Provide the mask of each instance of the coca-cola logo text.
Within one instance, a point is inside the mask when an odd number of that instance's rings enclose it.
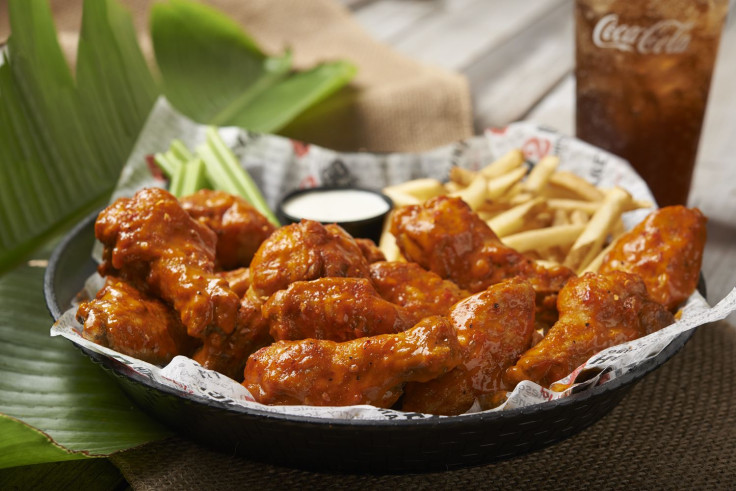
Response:
[[[662,20],[648,27],[644,27],[635,25],[619,24],[619,18],[617,14],[609,14],[600,19],[593,30],[593,41],[596,46],[603,48],[611,48],[629,52],[637,51],[642,54],[681,53],[687,49],[691,40],[690,32],[693,27],[693,22],[682,22],[675,20]]]

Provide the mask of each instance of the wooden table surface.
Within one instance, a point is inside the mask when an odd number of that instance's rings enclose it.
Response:
[[[502,126],[517,120],[526,120],[543,124],[569,135],[574,135],[574,41],[573,0],[540,0],[521,2],[502,0],[343,0],[360,23],[375,37],[412,58],[460,72],[467,76],[472,90],[476,132],[491,126]],[[723,33],[707,111],[689,204],[698,207],[709,217],[708,230],[709,234],[703,268],[711,304],[721,299],[736,285],[736,54],[736,13],[731,0],[731,12]],[[736,314],[732,314],[728,320],[736,326]]]

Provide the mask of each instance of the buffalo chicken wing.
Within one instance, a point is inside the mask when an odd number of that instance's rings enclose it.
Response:
[[[672,314],[657,302],[651,299],[641,278],[636,275],[618,271],[605,274],[587,273],[580,277],[571,279],[560,292],[558,300],[559,319],[540,342],[524,353],[515,365],[506,371],[505,379],[511,388],[523,380],[530,380],[546,387],[569,374],[589,358],[603,349],[647,335],[671,324],[674,320]]]
[[[488,409],[497,405],[501,395],[505,394],[502,373],[517,360],[521,353],[530,347],[534,330],[535,294],[531,285],[523,280],[511,279],[495,285],[456,304],[449,313],[449,317],[457,333],[459,343],[463,350],[462,362],[457,368],[438,378],[425,383],[411,383],[406,385],[402,410],[447,415],[455,415],[468,411],[477,398],[482,409]]]
[[[255,303],[263,302],[275,292],[286,288],[295,281],[307,281],[324,277],[347,277],[370,278],[369,265],[360,247],[350,235],[337,225],[323,225],[313,220],[302,220],[301,222],[282,227],[265,240],[256,253],[250,265],[251,283],[249,294]]]
[[[216,254],[216,263],[219,268],[227,270],[242,267],[247,267],[260,244],[275,230],[275,226],[264,216],[242,198],[221,191],[201,190],[194,194],[180,198],[180,202],[183,208],[196,220],[214,231],[217,235]]]
[[[157,365],[164,365],[180,354],[189,355],[196,346],[196,340],[189,337],[176,312],[163,302],[140,291],[117,277],[108,277],[104,286],[97,294],[95,299],[81,303],[77,311],[77,318],[83,325],[83,337],[98,344]]]
[[[298,341],[279,341],[256,352],[248,360],[243,384],[259,403],[275,405],[303,404],[319,406],[336,406],[368,404],[383,408],[391,407],[401,395],[404,384],[409,381],[424,382],[442,375],[455,367],[460,361],[460,349],[455,332],[448,320],[440,316],[427,318],[412,328],[399,334],[387,334],[338,343],[333,341],[310,339]]]
[[[228,288],[228,282],[214,273],[216,235],[210,229],[192,219],[180,205],[176,198],[165,190],[154,188],[140,190],[133,198],[120,198],[100,213],[95,225],[95,235],[104,244],[103,261],[100,267],[101,274],[112,274],[119,275],[154,294],[173,306],[178,313],[190,336],[200,338],[213,326],[228,333],[234,329],[240,298]]]
[[[461,289],[451,281],[443,279],[435,273],[424,269],[416,263],[379,261],[370,265],[371,280],[379,294],[388,301],[401,306],[411,315],[414,324],[425,317],[436,315],[446,315],[452,306],[461,299],[468,296],[468,292]]]
[[[401,306],[390,303],[379,296],[369,280],[362,278],[351,278],[330,277],[309,281],[292,282],[287,289],[275,292],[262,307],[263,316],[268,319],[272,337],[276,340],[296,340],[310,338],[331,340],[340,342],[373,335],[398,333],[411,327],[415,324]]]
[[[673,206],[660,209],[648,215],[646,219],[618,239],[609,253],[605,256],[599,272],[604,273],[617,270],[638,274],[643,280],[651,297],[671,311],[675,310],[682,302],[690,296],[697,286],[706,238],[706,217],[697,209],[689,209],[682,206]]]

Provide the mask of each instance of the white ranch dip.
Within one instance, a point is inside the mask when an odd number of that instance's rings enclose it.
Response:
[[[297,195],[283,203],[282,208],[285,213],[296,218],[304,218],[326,223],[337,222],[352,222],[379,216],[389,210],[389,204],[379,195],[366,191],[351,189],[336,189],[334,190],[321,190]]]

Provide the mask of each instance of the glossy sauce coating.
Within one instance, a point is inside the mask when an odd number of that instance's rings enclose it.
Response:
[[[518,277],[529,281],[537,293],[537,320],[544,325],[556,319],[555,309],[556,293],[574,273],[564,266],[544,267],[520,253],[504,245],[488,225],[459,198],[440,196],[429,200],[422,204],[404,207],[394,212],[391,224],[391,230],[403,255],[410,261],[414,262],[446,279],[450,279],[462,288],[474,293],[485,290],[489,286],[509,278]]]
[[[405,332],[362,338],[342,343],[324,340],[279,341],[256,352],[248,360],[243,384],[259,403],[275,405],[302,404],[318,406],[339,406],[359,404],[370,404],[383,408],[391,407],[401,395],[404,384],[410,381],[428,381],[453,369],[460,361],[461,352],[456,335],[449,321],[442,317],[429,317]]]
[[[325,226],[315,221],[303,220],[299,223],[291,224],[280,228],[263,243],[256,253],[251,263],[251,290],[249,294],[256,300],[264,301],[275,292],[287,288],[293,281],[306,281],[324,277],[356,277],[369,278],[369,266],[360,248],[352,237],[340,227],[334,224]]]
[[[559,293],[558,301],[559,319],[540,342],[524,353],[516,364],[507,370],[504,378],[511,388],[523,380],[530,380],[546,387],[567,375],[593,355],[606,348],[638,338],[656,331],[674,322],[673,315],[661,305],[650,298],[644,283],[637,275],[617,271],[604,274],[587,273],[583,276],[571,279]]]
[[[406,386],[402,409],[408,411],[447,415],[456,415],[466,412],[478,398],[482,410],[496,406],[497,395],[505,389],[502,379],[503,372],[516,361],[521,354],[530,347],[534,330],[535,293],[531,285],[524,280],[510,279],[490,287],[486,290],[464,299],[451,308],[449,317],[457,333],[459,343],[463,350],[462,363],[449,373],[426,383],[411,383]]]
[[[372,263],[380,261],[385,261],[386,259],[384,254],[376,244],[373,240],[365,238],[355,238],[355,242],[359,247],[368,263]]]
[[[179,354],[189,355],[196,346],[196,340],[189,337],[176,312],[163,302],[141,292],[121,279],[114,277],[108,277],[104,286],[92,300],[81,303],[77,311],[77,318],[83,325],[83,337],[100,345],[156,365],[164,365]]]
[[[180,198],[180,202],[189,215],[215,232],[217,236],[216,251],[216,264],[219,268],[228,270],[240,267],[247,267],[260,244],[275,230],[275,226],[265,217],[246,201],[241,198],[222,191],[201,190],[193,194]]]
[[[262,307],[263,316],[268,319],[271,336],[276,340],[297,340],[309,338],[324,339],[341,342],[362,337],[401,332],[413,326],[412,317],[401,307],[387,301],[380,297],[369,280],[362,278],[327,277],[309,281],[292,282],[286,290],[281,290],[272,295]]]
[[[261,309],[254,304],[245,296],[241,301],[235,329],[230,333],[226,333],[218,329],[213,329],[208,332],[201,347],[194,354],[192,358],[206,368],[217,371],[237,381],[242,381],[243,372],[248,356],[257,350],[273,341],[268,332],[268,323],[261,313]]]
[[[689,209],[682,206],[673,206],[660,209],[648,215],[642,222],[619,238],[612,249],[606,256],[599,270],[602,273],[618,270],[637,274],[642,277],[652,298],[673,311],[692,294],[698,283],[706,237],[706,217],[697,209]]]
[[[415,263],[392,261],[393,262],[380,261],[370,265],[371,280],[379,294],[388,301],[401,306],[411,315],[414,323],[426,317],[434,315],[446,315],[454,304],[470,294],[466,291],[461,289],[451,281],[443,279],[435,273],[424,269]]]
[[[239,301],[238,296],[231,291],[226,281],[214,273],[216,235],[211,230],[191,218],[173,195],[162,189],[149,188],[137,192],[133,198],[120,198],[100,213],[95,225],[95,236],[104,244],[103,263],[100,267],[100,274],[118,274],[174,306],[190,336],[201,338],[206,330],[215,326],[227,333],[234,330]]]
[[[237,295],[242,298],[246,293],[251,283],[250,272],[249,268],[243,267],[227,271],[222,271],[217,273],[219,276],[226,280],[231,290]]]

